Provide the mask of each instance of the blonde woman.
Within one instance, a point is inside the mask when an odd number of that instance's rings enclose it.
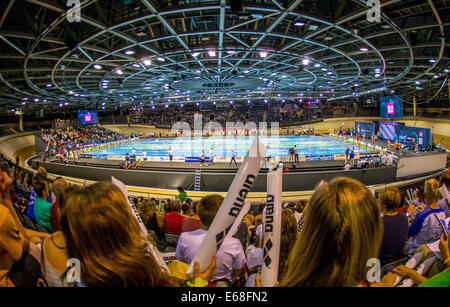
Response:
[[[282,212],[281,234],[280,251],[279,269],[278,274],[278,279],[281,280],[285,274],[286,268],[286,263],[289,255],[295,243],[297,236],[297,221],[293,212],[291,209],[283,209]]]
[[[368,269],[368,259],[377,258],[383,234],[381,214],[376,200],[368,189],[360,182],[349,178],[337,178],[328,183],[323,182],[317,186],[314,193],[304,211],[305,220],[303,228],[288,258],[285,275],[278,286],[340,287],[344,286],[348,287],[365,285],[366,276]]]
[[[172,277],[164,270],[148,251],[149,240],[143,239],[138,223],[131,211],[124,196],[119,188],[108,182],[100,182],[84,189],[76,188],[67,191],[64,196],[64,202],[60,213],[61,229],[64,236],[68,258],[77,258],[80,262],[81,284],[85,286],[104,287],[114,287],[137,286],[146,287],[179,286],[187,285],[182,281]],[[203,279],[210,279],[214,273],[215,257],[212,264]],[[198,275],[199,265],[193,277],[203,277]]]
[[[437,201],[440,197],[439,186],[439,182],[435,179],[430,179],[425,182],[424,189],[424,194],[425,208],[422,210],[417,210],[413,212],[410,225],[409,226],[409,238],[406,244],[405,250],[408,256],[411,257],[420,245],[438,241],[442,233],[442,229],[440,225],[439,219],[445,219],[446,215],[445,211],[437,205]]]

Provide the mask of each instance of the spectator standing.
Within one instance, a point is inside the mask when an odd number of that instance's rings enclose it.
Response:
[[[237,167],[237,162],[236,162],[234,150],[231,150],[231,160],[229,165],[230,167],[233,162],[234,162]]]
[[[177,189],[179,193],[178,198],[179,200],[182,204],[186,202],[187,198],[187,193],[185,192],[183,187],[178,187]]]

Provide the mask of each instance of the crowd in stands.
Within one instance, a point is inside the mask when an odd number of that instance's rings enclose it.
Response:
[[[159,107],[146,110],[143,109],[139,112],[130,112],[130,124],[138,124],[151,125],[159,127],[170,128],[177,122],[187,122],[193,127],[195,114],[202,115],[203,124],[213,121],[220,123],[224,128],[227,122],[235,123],[240,122],[245,123],[249,121],[256,122],[278,122],[283,125],[314,121],[329,117],[346,116],[354,114],[354,106],[346,104],[342,105],[335,103],[322,101],[319,105],[315,103],[309,104],[305,103],[293,104],[286,103],[275,108],[262,105],[257,105],[237,104],[228,108],[220,108],[203,109],[199,106],[195,104],[177,105],[173,104],[166,107]]]
[[[148,231],[149,237],[143,237],[139,226],[122,191],[110,182],[101,182],[85,187],[69,185],[62,177],[50,182],[45,169],[39,168],[36,174],[27,173],[14,162],[0,156],[0,286],[107,286],[111,287],[134,286],[182,286],[251,287],[260,285],[260,274],[264,255],[262,247],[264,239],[263,214],[265,204],[252,207],[242,221],[235,234],[225,239],[206,272],[200,272],[197,263],[193,274],[186,274],[187,268],[198,251],[223,201],[223,197],[212,194],[193,202],[181,187],[175,199],[159,200],[134,197],[132,201]],[[446,173],[438,180],[430,179],[410,198],[397,188],[387,187],[376,196],[359,181],[347,178],[336,178],[318,185],[310,199],[283,205],[279,271],[278,276],[279,286],[379,286],[392,287],[400,279],[419,286],[450,286],[450,246],[444,230],[448,225],[450,214],[448,201],[440,191],[440,186],[450,187],[450,174]],[[368,259],[379,259],[382,265],[380,280],[368,280]],[[408,260],[421,254],[421,261],[432,262],[432,266],[421,274],[408,265]],[[164,253],[174,253],[176,260],[164,266],[154,250]],[[74,278],[76,270],[66,266],[68,259],[79,259],[81,272],[79,280]]]
[[[49,150],[54,154],[60,154],[66,158],[73,155],[73,153],[85,147],[86,146],[118,141],[124,139],[125,137],[119,133],[113,131],[97,125],[88,125],[90,126],[76,127],[69,127],[66,129],[41,129],[38,133],[42,140],[49,143]]]

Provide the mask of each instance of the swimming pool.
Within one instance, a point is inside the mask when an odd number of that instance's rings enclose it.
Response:
[[[213,153],[215,158],[230,158],[232,149],[237,158],[245,156],[254,138],[250,137],[202,137],[140,140],[123,144],[113,145],[106,148],[96,149],[90,151],[86,153],[93,158],[114,159],[123,159],[127,153],[132,155],[133,148],[137,157],[143,156],[144,151],[146,157],[153,161],[162,160],[167,160],[169,149],[173,152],[174,160],[186,159],[189,163],[188,158],[195,159],[199,158],[203,150],[206,157],[209,157],[210,148],[213,148]],[[260,141],[267,146],[269,146],[267,156],[289,157],[289,148],[297,146],[299,156],[306,158],[302,160],[331,160],[336,155],[344,155],[347,148],[354,148],[356,154],[374,153],[372,149],[356,147],[338,139],[324,136],[281,136],[277,138],[265,137],[260,137]],[[155,156],[156,159],[150,159]]]

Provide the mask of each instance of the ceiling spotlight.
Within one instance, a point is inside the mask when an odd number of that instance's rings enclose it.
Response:
[[[122,75],[124,73],[119,69],[117,71],[116,69],[116,73],[119,75]]]
[[[444,72],[447,73],[450,71],[449,69],[444,69]]]
[[[53,84],[50,83],[46,84],[46,87],[51,87],[52,85]]]
[[[375,69],[375,73],[380,74],[381,72],[381,68],[375,68],[374,71]]]
[[[355,83],[354,86],[357,87],[360,85],[357,83]]]
[[[147,66],[151,65],[151,60],[149,59],[144,59],[143,62],[145,66]]]
[[[94,67],[97,71],[98,70],[102,68],[102,66],[98,64],[95,64]]]
[[[261,58],[263,58],[267,57],[268,53],[267,51],[261,51],[260,54]]]
[[[306,24],[303,22],[298,22],[300,21],[296,22],[293,24],[296,26],[303,26]]]
[[[314,67],[321,67],[321,64],[320,63],[316,63],[315,62]]]
[[[141,65],[134,63],[136,64],[132,64],[133,67],[139,68],[140,66]]]
[[[165,62],[165,59],[161,57],[158,57],[157,60],[161,62]]]
[[[414,82],[418,85],[421,83],[418,79],[417,81]]]
[[[439,79],[439,75],[434,75],[433,77],[437,79],[438,77]]]
[[[368,50],[369,49],[365,47],[361,47],[360,50],[364,52],[367,52]]]
[[[430,64],[431,63],[435,63],[436,61],[436,59],[429,59]]]
[[[124,54],[131,55],[135,53],[135,51],[133,50],[128,50],[124,52],[126,53]]]
[[[244,70],[243,73],[247,74],[251,71],[248,70]]]
[[[191,54],[193,55],[191,56],[196,57],[200,55],[200,52],[195,52]]]
[[[305,57],[302,61],[303,66],[304,65],[308,65],[310,63],[310,59],[306,58]]]
[[[208,53],[210,57],[215,57],[216,55],[216,51],[214,50],[209,50]]]
[[[229,54],[233,54],[237,51],[231,50],[227,50],[227,53]]]

